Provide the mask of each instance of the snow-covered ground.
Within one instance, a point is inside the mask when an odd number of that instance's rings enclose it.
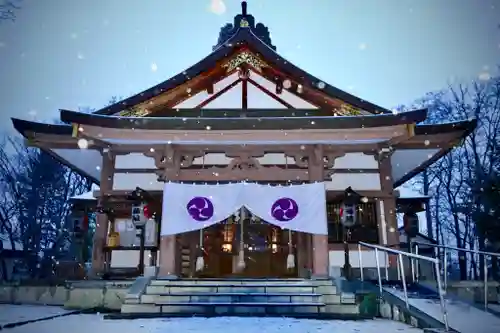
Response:
[[[41,306],[19,305],[0,304],[0,327],[10,323],[18,322],[22,322],[64,314],[70,312],[59,307],[49,306]]]
[[[359,321],[317,320],[294,319],[288,318],[244,318],[230,317],[200,318],[196,317],[187,318],[125,320],[104,320],[102,315],[72,315],[34,323],[7,329],[7,333],[65,333],[69,332],[74,333],[107,333],[111,332],[128,333],[155,332],[162,333],[166,332],[177,333],[222,333],[277,333],[283,331],[291,333],[313,333],[317,332],[332,333],[422,333],[423,331],[397,322],[382,320]]]

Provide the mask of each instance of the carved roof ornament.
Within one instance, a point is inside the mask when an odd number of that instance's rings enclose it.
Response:
[[[120,112],[119,113],[118,115],[124,117],[142,117],[146,116],[150,113],[147,109],[135,107],[133,107],[128,109],[127,109]]]
[[[248,28],[249,26],[249,22],[247,20],[243,18],[243,19],[240,20],[240,27],[243,28]]]
[[[214,50],[218,48],[223,45],[227,41],[236,33],[238,29],[242,28],[249,29],[264,43],[276,52],[276,47],[272,43],[268,27],[261,23],[255,23],[255,19],[252,15],[247,13],[247,2],[243,0],[241,4],[242,12],[234,17],[234,24],[229,23],[223,26],[220,31],[218,40],[217,44],[213,48]]]
[[[263,68],[269,66],[263,61],[251,52],[247,51],[244,51],[237,54],[221,67],[226,68],[226,72],[231,72],[237,68],[242,64],[247,64],[251,66],[257,70],[257,71],[261,72]]]
[[[348,104],[343,103],[340,108],[339,113],[344,116],[357,116],[362,114],[361,110],[352,106]]]

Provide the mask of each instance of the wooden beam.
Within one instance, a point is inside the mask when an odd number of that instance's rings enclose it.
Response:
[[[159,141],[161,142],[183,140],[179,143],[186,141],[205,143],[218,144],[223,145],[226,141],[249,142],[253,142],[256,144],[264,144],[270,141],[280,145],[292,141],[298,141],[306,143],[313,141],[336,141],[345,142],[361,140],[382,140],[403,134],[403,125],[371,127],[358,130],[350,129],[293,129],[285,131],[278,131],[274,129],[252,130],[203,130],[199,129],[193,130],[183,130],[179,129],[165,130],[135,129],[111,128],[104,128],[100,126],[85,125],[83,126],[85,133],[91,137],[100,138],[124,140],[130,140]]]
[[[118,168],[116,169],[115,170],[115,174],[119,173],[122,174],[148,174],[155,173],[159,170],[155,168]]]
[[[281,98],[272,93],[267,89],[259,84],[255,81],[249,78],[248,77],[248,82],[249,82],[267,95],[275,100],[284,106],[289,109],[296,109],[292,105],[285,101]]]
[[[278,79],[276,83],[276,94],[282,94],[283,90],[283,80],[279,79]]]
[[[210,97],[203,101],[194,108],[195,109],[203,108],[204,107],[211,102],[217,98],[224,94],[230,90],[242,81],[242,80],[238,78],[238,79],[233,82],[216,93],[210,96]]]
[[[247,110],[248,108],[248,78],[245,78],[242,82],[242,108],[243,110]]]

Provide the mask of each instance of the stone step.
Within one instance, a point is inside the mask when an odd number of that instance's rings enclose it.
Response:
[[[164,294],[152,295],[146,294],[141,296],[141,303],[145,304],[158,303],[171,303],[184,302],[188,303],[197,302],[228,303],[240,303],[238,302],[249,303],[275,302],[278,303],[294,303],[317,302],[323,296],[319,294],[302,294],[280,293],[179,293],[177,294]]]
[[[191,279],[169,280],[156,279],[151,281],[152,286],[173,286],[189,285],[187,286],[196,285],[231,285],[229,286],[238,285],[260,286],[275,285],[286,286],[290,285],[299,286],[329,286],[333,285],[332,281],[324,279],[322,280],[289,279]]]
[[[310,296],[315,297],[313,296],[319,297],[323,295],[316,293],[292,293],[280,292],[276,293],[254,292],[256,293],[250,292],[220,292],[198,293],[181,293],[171,294],[167,293],[161,294],[154,294],[154,296]]]
[[[199,315],[278,315],[289,316],[297,315],[332,314],[346,316],[350,318],[356,318],[359,314],[359,309],[358,305],[352,304],[351,305],[314,303],[300,303],[295,304],[274,302],[266,302],[246,304],[247,302],[229,303],[196,302],[191,304],[186,303],[150,304],[123,304],[121,310],[121,314],[137,314],[152,315],[156,314],[167,315]]]
[[[308,302],[298,303],[276,302],[235,302],[237,303],[229,302],[219,302],[216,306],[225,306],[236,307],[240,306],[251,307],[274,307],[283,306],[290,307],[302,306],[321,307],[326,305],[320,302]],[[211,308],[215,304],[211,302],[198,302],[182,303],[158,302],[154,305],[167,306],[210,306]]]
[[[165,294],[188,293],[198,292],[205,293],[217,293],[215,292],[224,293],[231,292],[254,293],[276,293],[280,292],[297,293],[314,293],[316,288],[313,286],[303,286],[281,285],[264,286],[260,285],[188,285],[153,286],[149,285],[146,289],[146,294]]]

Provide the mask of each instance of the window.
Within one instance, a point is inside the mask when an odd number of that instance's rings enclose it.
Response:
[[[350,229],[351,233],[348,242],[355,243],[362,241],[370,243],[379,243],[378,230],[378,226],[375,205],[372,201],[367,203],[359,203],[357,206],[357,222],[355,226]],[[339,214],[342,202],[335,202],[333,203],[327,203],[328,238],[329,243],[338,243],[344,241],[344,229],[340,221],[340,216]]]

